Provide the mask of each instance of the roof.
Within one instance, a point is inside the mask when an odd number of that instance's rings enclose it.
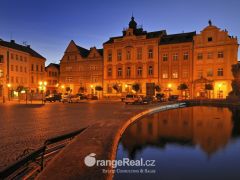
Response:
[[[90,51],[80,46],[76,45],[78,49],[80,54],[81,54],[82,57],[87,57],[88,56]]]
[[[60,64],[52,63],[51,63],[46,67],[46,69],[51,66],[53,66],[57,68],[59,71],[60,69]]]
[[[193,37],[196,35],[196,31],[192,32],[190,32],[177,34],[167,35],[163,35],[160,41],[160,45],[170,44],[181,43],[187,42],[191,42],[193,41]]]
[[[97,50],[102,57],[103,55],[103,49],[97,49]]]
[[[7,42],[7,41],[0,40],[0,46],[2,46],[10,48],[24,52],[29,53],[31,56],[39,58],[46,60],[46,58],[45,58],[41,55],[32,49],[31,50],[30,46],[25,46],[15,43],[14,39],[13,41],[12,39],[11,42]]]
[[[137,29],[134,31],[134,35],[137,36],[147,35],[146,36],[146,38],[149,39],[153,38],[157,38],[163,35],[166,35],[166,30],[154,31],[152,32],[142,31],[142,29]],[[117,37],[112,37],[107,41],[104,43],[102,44],[109,44],[113,43],[115,39],[119,39],[125,37],[123,36],[115,36]]]

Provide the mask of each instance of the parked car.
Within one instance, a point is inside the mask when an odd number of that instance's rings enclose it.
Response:
[[[177,101],[179,97],[178,95],[170,95],[168,99],[170,101]]]
[[[98,100],[98,96],[91,94],[89,94],[86,96],[88,100]]]
[[[126,94],[125,101],[124,99],[125,104],[133,104],[142,103],[142,98],[140,96],[132,94],[128,94],[127,96]]]
[[[69,103],[79,103],[80,101],[80,97],[77,95],[71,95],[69,101]]]
[[[47,96],[46,96],[44,101],[47,102],[47,101],[52,102],[60,101],[58,102],[60,102],[62,98],[61,95],[62,94],[51,94]]]
[[[157,101],[157,98],[154,96],[146,96],[142,98],[142,104],[148,104],[153,103]]]
[[[157,93],[156,96],[156,98],[158,102],[162,102],[166,101],[166,99],[165,94],[161,93]]]
[[[88,98],[87,97],[85,94],[79,93],[80,94],[76,94],[80,97],[80,100],[84,100]]]

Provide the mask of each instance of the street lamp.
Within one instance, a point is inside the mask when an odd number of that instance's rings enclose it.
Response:
[[[44,82],[40,81],[39,84],[39,88],[42,94],[42,104],[44,101],[43,94],[46,89],[47,82],[45,80]]]
[[[219,83],[218,86],[218,97],[220,100],[221,96],[221,91],[222,83]]]
[[[170,82],[168,85],[168,89],[169,97],[170,97],[172,89],[170,88],[172,88],[172,84]]]
[[[94,94],[93,89],[93,85],[90,85],[91,89],[91,94]]]

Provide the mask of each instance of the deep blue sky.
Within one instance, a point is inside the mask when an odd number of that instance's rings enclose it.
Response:
[[[47,58],[47,64],[50,62],[59,62],[70,40],[74,40],[77,44],[86,48],[93,46],[101,48],[103,42],[107,41],[109,37],[121,35],[122,28],[127,27],[129,21],[133,11],[137,23],[143,25],[144,30],[151,31],[166,29],[168,34],[185,32],[190,31],[200,31],[208,24],[208,20],[212,19],[213,24],[223,29],[227,29],[231,35],[240,37],[240,0],[234,0],[169,0],[104,0],[49,0],[1,0],[0,7],[0,38],[9,41],[12,33],[12,39],[14,39],[19,43],[26,41],[34,49]]]

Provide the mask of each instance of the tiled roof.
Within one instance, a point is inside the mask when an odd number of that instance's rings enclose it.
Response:
[[[0,40],[0,46],[2,46],[10,48],[24,52],[29,53],[31,56],[39,58],[46,60],[46,58],[45,58],[35,51],[28,46],[18,45],[20,44],[15,43],[15,41],[8,42],[6,41]]]
[[[59,71],[60,69],[60,65],[55,63],[51,63],[45,68],[51,67],[49,66],[53,66],[56,67]]]
[[[78,49],[80,54],[81,54],[82,57],[87,57],[90,51],[84,48],[77,45],[76,45]]]
[[[137,29],[134,31],[134,35],[138,36],[145,35],[146,35],[147,40],[148,39],[160,37],[162,35],[166,35],[166,30],[156,31],[152,32],[142,31],[142,29]],[[114,42],[114,38],[115,39],[123,38],[125,36],[118,36],[116,37],[112,37],[107,41],[104,43],[102,44],[110,44]]]
[[[194,32],[182,33],[178,34],[166,35],[162,36],[161,40],[160,41],[160,45],[169,44],[181,43],[186,42],[192,42],[193,40],[193,38],[196,34],[195,30]]]

